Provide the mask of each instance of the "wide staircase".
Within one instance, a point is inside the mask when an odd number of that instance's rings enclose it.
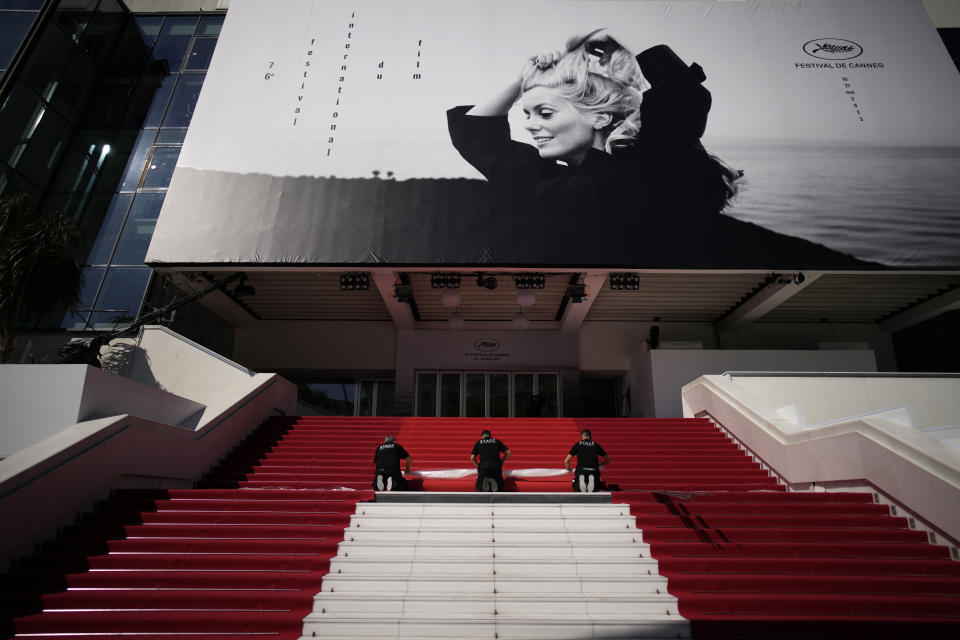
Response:
[[[226,639],[328,637],[455,637],[658,637],[905,638],[960,637],[960,564],[866,493],[789,493],[706,420],[574,419],[306,418],[271,418],[191,490],[119,491],[3,578],[0,597],[15,637],[49,638]],[[562,462],[582,428],[589,428],[613,459],[603,474],[612,496],[590,496],[622,510],[610,521],[565,511],[574,499]],[[511,447],[506,492],[495,498],[474,493],[468,452],[485,427]],[[412,493],[375,496],[370,490],[374,447],[389,433],[413,455]],[[601,544],[584,543],[582,533],[602,539],[604,528],[628,510],[633,517],[615,526],[629,537],[629,561],[617,562]],[[384,625],[353,631],[329,622],[364,613]],[[509,560],[496,552],[512,529],[525,540]],[[427,623],[400,627],[403,618]],[[681,615],[691,626],[675,625]]]

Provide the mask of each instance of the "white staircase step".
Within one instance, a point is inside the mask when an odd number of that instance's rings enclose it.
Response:
[[[402,530],[351,528],[344,531],[344,540],[351,542],[391,542],[397,545],[424,543],[431,544],[452,542],[469,543],[490,543],[494,542],[520,544],[569,544],[582,545],[643,543],[642,535],[639,530],[598,531],[594,530],[516,530],[512,529],[452,530],[438,530],[416,529]]]
[[[658,574],[658,566],[626,506],[607,503],[405,503],[392,502],[359,504],[314,602],[313,612],[304,619],[304,638],[402,638],[409,640],[436,638],[671,638],[689,638],[689,622],[679,614],[676,598],[668,592],[666,578]]]
[[[601,553],[594,544],[578,544],[546,546],[538,542],[524,544],[503,542],[467,544],[463,542],[427,542],[407,547],[391,543],[390,539],[375,542],[357,541],[340,542],[337,558],[390,558],[395,555],[422,558],[487,558],[528,560],[535,554],[538,559],[555,558],[570,558],[588,560],[603,558],[650,558],[649,545],[642,543],[605,544]]]
[[[403,504],[374,502],[358,504],[356,515],[386,515],[402,517],[416,517],[429,516],[438,517],[488,515],[503,517],[521,516],[530,517],[607,517],[622,516],[633,518],[627,505],[621,504],[507,504],[481,505],[440,503],[436,504]]]
[[[322,593],[416,594],[431,595],[441,595],[445,593],[470,594],[529,594],[610,596],[666,593],[667,580],[661,576],[574,576],[562,579],[552,576],[485,576],[416,575],[398,576],[329,574],[323,578]]]
[[[374,594],[371,598],[363,594],[340,593],[325,594],[322,607],[313,612],[321,617],[364,614],[374,617],[392,616],[409,617],[435,616],[454,617],[465,615],[489,615],[546,619],[569,616],[612,616],[622,618],[651,615],[678,615],[675,599],[665,595],[613,596],[600,599],[588,599],[556,593],[539,596],[512,595],[508,597],[501,594],[459,594],[455,599],[439,595],[416,595]]]
[[[349,529],[363,528],[401,530],[464,530],[488,529],[505,530],[555,531],[559,529],[600,531],[613,530],[636,530],[633,519],[620,516],[582,518],[574,516],[568,517],[540,517],[524,515],[498,516],[485,515],[443,516],[434,515],[417,517],[366,514],[368,515],[352,515]]]
[[[428,638],[487,639],[530,639],[554,640],[559,638],[585,640],[601,638],[671,640],[690,638],[689,622],[679,616],[651,615],[643,618],[597,620],[586,616],[553,616],[550,620],[520,619],[509,616],[459,616],[455,618],[395,617],[382,618],[362,615],[323,616],[311,614],[304,619],[304,640],[315,637],[389,640],[390,639],[419,640]]]
[[[563,577],[568,576],[642,576],[658,574],[657,560],[642,558],[605,558],[590,560],[578,560],[570,558],[540,558],[532,560],[514,560],[498,562],[492,558],[475,559],[423,558],[406,557],[398,558],[394,556],[387,560],[364,558],[332,558],[330,564],[329,574],[398,576],[413,575],[491,575],[508,576],[522,575]]]

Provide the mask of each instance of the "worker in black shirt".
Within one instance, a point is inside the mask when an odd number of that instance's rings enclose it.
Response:
[[[400,465],[401,460],[406,460],[406,472],[409,473],[412,462],[412,458],[402,445],[395,442],[394,436],[389,435],[384,438],[384,443],[378,446],[375,453],[374,462],[376,469],[376,474],[373,485],[376,490],[381,491],[404,490],[406,486],[405,480],[401,472]]]
[[[577,456],[577,464],[576,473],[573,483],[573,492],[593,492],[600,488],[600,467],[610,463],[610,459],[602,446],[592,440],[592,433],[586,429],[581,432],[581,440],[573,445],[564,461],[564,466],[567,471],[571,471],[570,464],[572,457]]]
[[[511,452],[503,442],[493,437],[489,430],[484,430],[481,435],[481,439],[475,443],[469,458],[477,468],[476,491],[495,492],[501,490],[504,484],[502,473],[502,466],[510,456]],[[501,453],[504,454],[501,460]]]

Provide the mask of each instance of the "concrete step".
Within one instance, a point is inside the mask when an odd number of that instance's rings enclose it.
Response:
[[[398,546],[418,544],[435,544],[451,542],[483,544],[494,542],[516,544],[539,544],[544,546],[571,544],[575,545],[638,544],[643,542],[641,531],[636,529],[619,531],[576,530],[518,530],[491,528],[476,530],[434,530],[420,529],[394,530],[359,527],[344,529],[344,540],[352,542],[391,542]]]
[[[536,504],[514,503],[472,504],[371,502],[358,504],[356,515],[415,517],[430,516],[466,516],[481,515],[511,517],[519,515],[529,517],[596,517],[631,516],[629,506],[625,504],[600,503],[588,504]]]
[[[313,612],[304,619],[304,637],[351,638],[612,638],[616,637],[689,638],[689,623],[679,613],[676,598],[667,591],[667,583],[626,506],[607,502],[569,503],[551,499],[545,502],[403,502],[394,494],[393,501],[359,504],[314,601]]]
[[[653,640],[672,640],[691,638],[688,621],[678,616],[664,615],[638,618],[600,620],[585,616],[555,616],[547,620],[527,619],[522,616],[460,616],[455,618],[395,617],[380,618],[363,615],[348,615],[324,616],[310,613],[304,620],[304,635],[300,640],[309,640],[314,637],[389,640],[395,639],[420,640],[440,638],[518,640],[554,640],[558,638],[574,638],[581,640],[608,638],[641,638]]]
[[[517,514],[508,516],[500,515],[426,515],[419,517],[368,514],[351,516],[349,529],[419,530],[421,529],[434,531],[495,529],[499,531],[508,530],[526,530],[539,532],[568,531],[611,531],[636,530],[635,519],[629,516],[575,517],[555,517]]]
[[[373,542],[345,541],[339,544],[337,558],[370,558],[388,559],[394,557],[435,558],[457,558],[461,559],[480,558],[514,559],[525,560],[535,557],[539,559],[570,558],[589,560],[600,558],[651,558],[649,544],[629,543],[605,545],[601,554],[592,543],[546,546],[538,542],[524,544],[503,542],[467,543],[462,541],[426,542],[402,549],[388,539]]]
[[[350,574],[329,574],[323,579],[322,595],[348,593],[371,596],[375,599],[381,594],[400,595],[404,594],[442,596],[446,594],[458,597],[486,594],[492,596],[504,597],[514,595],[548,593],[552,595],[602,597],[625,595],[633,596],[666,593],[667,580],[661,576],[577,576],[561,579],[550,576],[503,576],[499,574],[491,576],[408,575],[403,577],[374,575],[369,576]],[[670,600],[675,603],[675,599],[669,595]],[[321,601],[326,601],[318,594]]]
[[[330,574],[395,576],[446,575],[495,575],[503,577],[524,576],[545,576],[564,577],[587,576],[593,577],[606,576],[647,576],[659,573],[657,560],[644,558],[606,558],[577,560],[570,558],[549,558],[500,560],[489,558],[401,558],[394,556],[388,559],[372,558],[334,558],[330,564]]]
[[[435,616],[440,612],[447,617],[474,616],[486,615],[552,619],[558,616],[597,616],[634,617],[652,615],[678,615],[675,598],[653,594],[612,596],[592,598],[555,593],[536,595],[473,594],[465,593],[452,598],[441,595],[429,595],[411,594],[401,595],[378,593],[371,596],[339,592],[326,595],[314,613],[320,616],[353,615],[365,614],[374,617],[393,615],[399,618],[417,616]]]

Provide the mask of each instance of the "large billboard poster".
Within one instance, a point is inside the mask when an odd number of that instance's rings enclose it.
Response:
[[[696,2],[521,0],[233,0],[146,259],[151,264],[256,263],[500,264],[658,268],[958,268],[960,262],[960,78],[919,0],[798,0],[790,2]]]

